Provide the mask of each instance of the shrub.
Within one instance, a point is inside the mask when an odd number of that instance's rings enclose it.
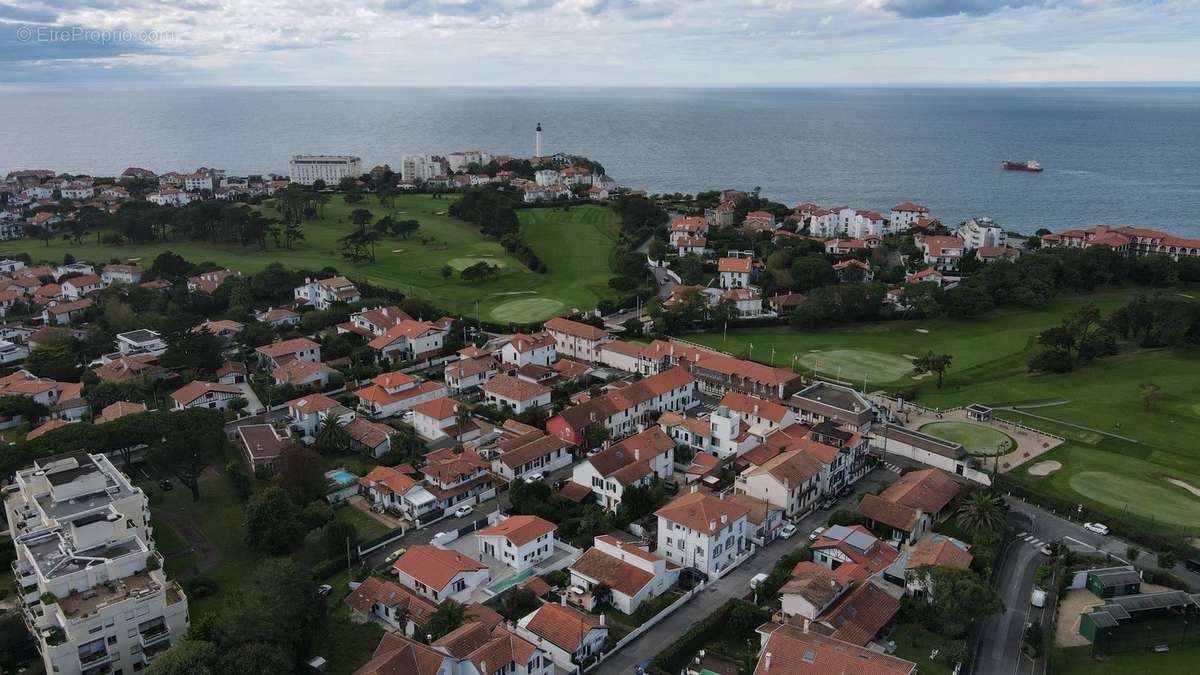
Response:
[[[190,580],[187,584],[187,589],[188,593],[193,599],[197,599],[211,596],[217,593],[219,589],[218,584],[212,579],[204,575],[197,575]]]

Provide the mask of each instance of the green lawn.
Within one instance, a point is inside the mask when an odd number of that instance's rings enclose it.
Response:
[[[153,487],[155,495],[151,508],[154,517],[156,541],[164,554],[168,574],[186,585],[186,581],[200,572],[217,582],[219,592],[206,598],[189,597],[189,610],[193,622],[202,617],[220,612],[250,579],[251,574],[261,557],[246,544],[243,526],[243,508],[225,474],[209,472],[201,479],[201,502],[193,503],[189,490],[180,486],[167,493]],[[353,624],[340,600],[347,594],[346,577],[344,570],[324,582],[334,585],[329,612],[310,651],[329,660],[328,673],[349,675],[369,659],[382,634],[382,629],[374,624]],[[381,534],[386,528],[350,506],[336,510],[336,516],[354,523],[363,537],[378,536],[369,528],[378,527]],[[168,545],[177,551],[191,546],[197,553],[171,556],[166,549]]]
[[[1138,651],[1106,656],[1099,660],[1093,660],[1090,656],[1091,647],[1082,647],[1054,650],[1051,657],[1053,675],[1145,675],[1149,673],[1156,675],[1190,675],[1197,672],[1200,661],[1200,643],[1183,646],[1172,646],[1169,652]]]
[[[942,409],[976,402],[994,406],[1031,406],[1020,412],[998,411],[998,415],[1069,439],[1066,443],[1037,459],[1062,462],[1063,468],[1043,477],[1030,476],[1022,466],[1011,474],[1035,489],[1093,508],[1113,520],[1125,519],[1159,533],[1200,534],[1200,497],[1167,480],[1172,479],[1200,488],[1200,447],[1193,440],[1200,437],[1200,355],[1164,350],[1142,350],[1124,343],[1120,354],[1081,367],[1072,373],[1031,375],[1026,366],[1039,331],[1056,324],[1066,315],[1090,301],[1107,313],[1138,291],[1134,288],[1062,297],[1043,310],[1030,312],[1002,311],[971,321],[942,320],[886,323],[818,331],[796,331],[781,326],[730,332],[727,340],[718,332],[688,338],[745,357],[753,346],[753,359],[769,364],[773,348],[775,365],[789,365],[794,355],[801,373],[813,367],[822,374],[836,376],[840,364],[843,378],[860,384],[865,373],[867,388],[915,391],[919,404]],[[916,378],[906,373],[896,377],[901,359],[931,350],[954,356],[941,390],[933,377]],[[1161,393],[1147,410],[1139,395],[1143,384],[1155,384]],[[826,358],[824,354],[843,354],[844,358]],[[1121,435],[1133,440],[1115,438],[1105,433]],[[862,368],[875,361],[877,368]]]
[[[917,663],[920,675],[950,675],[953,671],[953,663],[949,663],[946,659],[947,650],[953,646],[962,644],[958,641],[953,641],[931,632],[915,621],[898,624],[891,638],[896,644],[896,652],[892,655]],[[933,651],[938,650],[938,657],[930,658]]]
[[[986,426],[962,422],[933,422],[920,427],[920,431],[951,442],[956,442],[964,446],[969,454],[980,456],[988,456],[1005,454],[1011,450],[1015,444],[1011,438],[1002,432]]]
[[[341,521],[351,523],[357,531],[361,540],[365,541],[379,537],[390,531],[386,526],[354,506],[348,505],[337,508],[334,512],[335,518]]]
[[[291,268],[317,270],[330,266],[351,277],[433,301],[447,311],[474,317],[476,302],[482,319],[525,322],[543,320],[573,308],[592,309],[598,300],[614,296],[606,284],[612,274],[608,267],[616,242],[616,215],[606,207],[587,205],[561,209],[525,209],[518,212],[529,243],[550,268],[547,274],[534,273],[505,251],[498,241],[483,236],[476,226],[450,217],[445,211],[454,201],[425,195],[398,196],[392,208],[383,208],[372,196],[352,206],[337,196],[323,207],[321,218],[304,223],[305,240],[286,250],[269,243],[266,252],[252,246],[218,245],[179,239],[163,243],[117,246],[100,244],[94,234],[78,245],[55,239],[47,246],[37,240],[0,241],[0,256],[26,252],[38,260],[60,261],[67,252],[82,260],[100,261],[137,259],[148,265],[158,253],[169,249],[194,262],[211,261],[249,274],[277,261]],[[376,247],[376,263],[353,264],[340,257],[338,239],[354,229],[349,214],[359,207],[372,211],[372,221],[389,213],[398,219],[417,219],[423,225],[408,239],[387,238]],[[460,270],[481,260],[502,268],[497,279],[475,283],[464,282],[456,272],[447,279],[440,273],[444,265]],[[277,214],[269,202],[262,209],[272,216]]]

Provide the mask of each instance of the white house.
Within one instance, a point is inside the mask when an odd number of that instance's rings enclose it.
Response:
[[[93,304],[92,300],[88,298],[72,302],[52,302],[43,309],[42,318],[45,325],[51,325],[55,326],[68,324],[73,320],[83,315]]]
[[[431,545],[413,545],[393,563],[400,584],[422,596],[439,603],[449,599],[464,604],[470,602],[474,590],[490,579],[488,566],[459,552]]]
[[[212,382],[201,381],[197,380],[185,385],[171,394],[174,410],[181,410],[189,408],[200,407],[226,410],[233,401],[244,397],[244,393],[239,387]]]
[[[560,175],[558,171],[553,169],[540,169],[535,172],[534,176],[536,184],[542,186],[549,186],[558,184],[560,181]]]
[[[338,332],[358,332],[366,336],[379,336],[385,334],[389,329],[406,321],[412,320],[412,317],[397,306],[379,306],[374,308],[365,309],[350,315],[350,326],[339,325]]]
[[[555,339],[555,348],[558,356],[570,358],[588,363],[596,363],[599,359],[599,350],[602,345],[612,340],[612,336],[602,329],[586,324],[559,317],[549,320],[544,325],[544,329]]]
[[[746,288],[750,286],[750,278],[753,262],[751,258],[745,257],[737,258],[721,258],[718,263],[718,270],[720,277],[720,285],[722,289]]]
[[[324,310],[336,303],[351,303],[359,301],[361,297],[357,288],[350,280],[343,276],[338,276],[325,279],[317,280],[306,278],[304,284],[294,289],[294,298],[300,304],[308,304],[319,310]]]
[[[147,329],[139,329],[117,334],[115,341],[120,356],[133,356],[143,354],[148,354],[154,356],[161,356],[167,349],[167,343],[158,332]]]
[[[519,572],[532,567],[554,555],[556,525],[537,516],[523,515],[513,515],[475,533],[479,549],[480,559],[484,560],[486,556],[497,560]]]
[[[927,207],[910,202],[904,202],[892,207],[890,214],[890,225],[889,230],[892,232],[899,232],[908,230],[922,218],[927,218],[930,212]]]
[[[416,636],[419,626],[437,610],[437,604],[430,601],[399,584],[373,576],[368,576],[359,586],[345,598],[344,602],[351,608],[352,614],[357,620],[373,620],[408,637]]]
[[[408,374],[397,372],[391,372],[379,375],[373,378],[368,385],[353,392],[359,399],[359,408],[368,414],[377,417],[389,417],[411,409],[415,406],[448,395],[448,389],[441,383],[425,380]]]
[[[547,431],[570,443],[580,447],[587,446],[587,428],[593,425],[604,426],[611,439],[620,439],[653,423],[664,410],[685,411],[699,403],[695,377],[683,367],[673,367],[630,384],[624,387],[566,409],[547,422]]]
[[[713,579],[749,552],[747,509],[736,503],[706,492],[697,491],[693,486],[693,491],[679,496],[658,510],[657,550],[671,562],[700,571]]]
[[[536,431],[500,443],[500,455],[492,460],[492,470],[510,481],[518,478],[527,479],[531,474],[538,473],[545,475],[553,471],[569,466],[573,460],[569,444],[559,438]]]
[[[134,265],[110,264],[104,267],[100,275],[102,280],[105,285],[110,285],[114,283],[134,284],[140,282],[144,270],[139,266]]]
[[[318,430],[326,417],[333,415],[337,417],[340,425],[348,422],[354,417],[354,413],[329,397],[318,393],[304,396],[289,401],[285,404],[287,408],[291,422],[290,426],[300,431],[302,437],[315,438]]]
[[[748,469],[738,476],[736,484],[737,491],[765,501],[783,510],[788,518],[794,518],[809,512],[823,495],[821,488],[823,476],[828,473],[825,465],[817,458],[800,450],[792,450],[777,455],[759,466]]]
[[[104,283],[100,276],[93,274],[85,274],[85,275],[68,279],[61,284],[63,298],[69,301],[79,300],[80,298],[103,289]]]
[[[315,386],[319,388],[325,388],[329,383],[331,378],[338,375],[338,371],[322,363],[312,363],[298,360],[294,360],[272,370],[271,374],[275,384],[282,385],[289,384],[295,386]]]
[[[608,636],[604,615],[593,615],[565,605],[565,597],[562,604],[545,603],[536,610],[518,621],[517,633],[547,652],[563,672],[576,672],[576,664],[601,651]]]
[[[443,346],[447,330],[430,322],[408,320],[392,327],[386,333],[369,341],[368,346],[377,351],[384,358],[404,361],[432,356],[440,352]]]
[[[965,242],[958,237],[940,236],[915,236],[915,242],[923,251],[923,258],[925,263],[934,269],[944,272],[958,270],[965,250]]]
[[[501,350],[501,358],[504,363],[520,367],[531,364],[547,367],[557,360],[556,341],[547,331],[530,334],[520,333],[513,335]]]
[[[468,421],[466,429],[457,429],[457,411],[460,404],[452,399],[441,397],[413,406],[413,426],[421,437],[433,441],[450,436],[462,441],[469,440],[479,435],[479,429],[472,423]]]
[[[587,594],[584,599],[586,608],[592,609],[594,602],[591,592],[599,585],[603,584],[611,590],[611,604],[621,612],[632,614],[645,601],[661,595],[677,583],[681,566],[631,543],[619,541],[611,535],[601,535],[594,538],[594,545],[567,568],[571,575],[571,586],[584,589]]]
[[[310,339],[301,337],[282,341],[258,347],[256,351],[263,366],[273,369],[294,360],[298,360],[313,363],[321,363],[320,345]]]
[[[480,387],[498,374],[499,368],[495,358],[489,355],[472,358],[464,358],[448,363],[443,371],[444,381],[448,389],[458,394]]]
[[[596,495],[597,503],[611,511],[616,511],[620,504],[623,493],[627,487],[649,485],[656,478],[667,480],[674,474],[674,454],[675,442],[660,428],[655,426],[586,458],[573,466],[571,481],[589,489]]]
[[[547,408],[551,403],[552,390],[546,386],[508,375],[498,375],[484,384],[482,389],[486,403],[501,409],[506,406],[516,414],[520,414],[532,408]]]
[[[179,207],[187,205],[191,201],[191,197],[188,193],[176,188],[163,188],[158,191],[149,193],[145,198],[149,202],[161,206],[170,206]]]
[[[968,220],[959,227],[954,234],[963,241],[963,245],[966,250],[971,250],[983,248],[1004,248],[1007,244],[1007,233],[990,218],[982,217]]]
[[[364,495],[373,505],[390,512],[398,513],[409,520],[418,521],[438,507],[438,500],[427,488],[424,484],[396,468],[377,466],[366,476],[359,479]]]
[[[634,373],[638,372],[640,355],[645,345],[619,340],[614,340],[601,345],[600,350],[599,362],[603,365],[627,372]]]

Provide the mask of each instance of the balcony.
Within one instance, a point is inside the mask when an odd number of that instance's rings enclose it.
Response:
[[[112,655],[106,651],[102,650],[87,654],[80,654],[79,659],[81,670],[85,673],[95,673],[104,672],[103,667],[112,663]]]
[[[170,633],[165,624],[163,624],[139,634],[140,643],[144,651],[165,642],[169,642],[170,638]]]

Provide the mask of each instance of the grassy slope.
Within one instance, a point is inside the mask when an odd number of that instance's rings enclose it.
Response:
[[[917,381],[907,376],[879,386],[918,390],[920,404],[942,408],[976,402],[995,405],[1069,401],[1028,411],[1040,416],[1115,433],[1138,440],[1134,443],[1026,415],[1003,415],[1067,438],[1068,442],[1039,459],[1061,461],[1065,468],[1045,477],[1033,477],[1020,468],[1013,474],[1032,486],[1105,512],[1112,518],[1126,518],[1157,530],[1196,531],[1200,520],[1200,499],[1164,480],[1170,476],[1200,487],[1200,452],[1193,441],[1200,433],[1200,357],[1166,350],[1138,350],[1124,345],[1122,354],[1085,366],[1070,374],[1029,375],[1025,364],[1034,347],[1033,335],[1089,301],[1107,311],[1123,303],[1135,290],[1118,290],[1087,296],[1066,296],[1039,312],[998,312],[970,322],[937,321],[903,322],[824,331],[793,331],[782,327],[730,332],[727,343],[718,332],[689,338],[742,355],[752,341],[756,360],[763,360],[773,346],[777,351],[775,364],[786,365],[792,353],[818,349],[858,349],[887,354],[917,354],[929,349],[954,355],[944,388],[938,391],[932,377]],[[1139,385],[1152,382],[1161,388],[1161,396],[1147,412],[1139,397]],[[1122,486],[1110,485],[1112,477],[1123,477]]]
[[[1167,653],[1157,653],[1150,651],[1139,651],[1107,656],[1101,661],[1093,660],[1090,656],[1090,647],[1083,647],[1055,650],[1053,654],[1053,675],[1144,675],[1149,672],[1158,675],[1190,675],[1197,672],[1197,663],[1200,663],[1200,644],[1190,644],[1185,646],[1173,645]]]
[[[473,314],[476,300],[484,319],[495,308],[527,293],[555,301],[512,316],[513,320],[532,321],[549,318],[563,308],[592,308],[599,298],[612,297],[605,284],[611,275],[606,264],[615,245],[615,214],[600,206],[572,207],[568,213],[561,210],[520,210],[522,223],[528,222],[532,233],[554,239],[530,242],[552,271],[545,275],[534,273],[504,251],[497,241],[484,237],[474,226],[449,217],[445,212],[452,201],[424,195],[398,196],[392,209],[383,209],[372,197],[352,206],[337,197],[324,206],[322,218],[304,223],[306,239],[287,251],[270,244],[265,252],[256,248],[179,240],[156,244],[115,246],[99,244],[94,234],[79,246],[55,239],[47,246],[35,240],[0,241],[0,256],[26,252],[35,258],[58,262],[67,252],[82,260],[102,261],[139,258],[147,265],[162,250],[173,250],[193,262],[212,261],[246,273],[256,272],[276,261],[293,268],[320,269],[329,265],[355,278],[431,300],[452,313]],[[376,263],[354,265],[340,257],[338,239],[351,231],[350,213],[359,207],[372,211],[374,220],[390,212],[398,219],[413,218],[423,223],[417,234],[407,239],[386,239],[376,247]],[[465,283],[455,274],[447,280],[440,273],[446,263],[461,269],[473,259],[484,259],[503,268],[498,279],[477,284]],[[268,205],[264,210],[274,216],[274,209]]]

